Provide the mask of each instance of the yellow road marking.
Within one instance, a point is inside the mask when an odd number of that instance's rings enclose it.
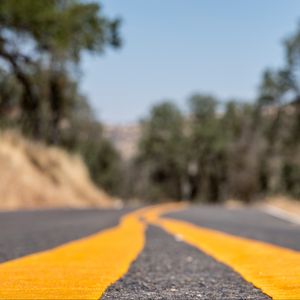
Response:
[[[173,205],[161,205],[139,210],[129,214],[122,218],[120,225],[83,239],[66,244],[50,250],[26,256],[0,265],[0,299],[99,299],[108,286],[115,282],[127,272],[130,265],[142,250],[145,242],[145,223],[140,221],[140,218],[152,212],[158,214],[177,208]]]
[[[159,205],[155,205],[150,208],[152,209],[147,209],[138,211],[138,212],[142,219],[146,221],[148,223],[150,223],[162,216],[163,214],[173,212],[184,209],[188,204],[185,202],[181,202],[179,203],[168,203]]]
[[[0,265],[0,299],[98,299],[110,285],[126,274],[132,262],[143,248],[145,241],[145,225],[142,220],[159,225],[172,234],[180,234],[186,242],[197,247],[218,260],[230,266],[247,280],[275,299],[300,299],[300,253],[295,251],[252,240],[237,237],[209,229],[203,229],[185,222],[167,219],[158,219],[161,214],[182,208],[182,205],[174,204],[166,204],[142,209],[125,216],[118,226],[87,238],[72,242],[48,251],[42,252],[4,263]]]
[[[186,222],[168,219],[152,219],[152,223],[160,226],[168,232],[174,235],[180,235],[184,241],[202,250],[219,261],[228,265],[236,271],[241,274],[244,279],[252,283],[274,299],[282,300],[293,299],[300,300],[300,252],[295,251],[265,243],[238,237],[217,231],[208,229],[201,228]]]

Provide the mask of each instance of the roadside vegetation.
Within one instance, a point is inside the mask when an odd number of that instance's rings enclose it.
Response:
[[[118,154],[112,145],[103,135],[103,127],[96,117],[86,98],[80,90],[80,79],[81,75],[80,64],[83,54],[88,53],[95,55],[102,55],[107,48],[117,48],[121,46],[119,31],[120,20],[106,17],[98,1],[54,0],[2,0],[0,4],[0,126],[1,130],[14,128],[22,132],[27,138],[50,145],[60,146],[73,153],[77,153],[81,155],[89,168],[92,178],[97,184],[113,194],[117,193],[117,186],[120,179],[119,168],[121,162]]]
[[[122,43],[119,33],[120,20],[107,17],[98,1],[54,0],[1,0],[0,8],[0,130],[16,129],[29,139],[62,148],[83,158],[95,183],[110,193],[128,199],[144,199],[151,202],[172,199],[219,203],[228,199],[238,199],[246,202],[272,195],[282,194],[300,199],[300,31],[299,27],[284,43],[286,56],[284,64],[280,70],[267,69],[262,76],[257,98],[247,103],[241,99],[219,99],[209,94],[195,94],[187,99],[187,109],[183,110],[177,107],[171,99],[163,101],[153,107],[148,115],[141,123],[142,132],[135,157],[125,162],[109,140],[104,136],[103,127],[80,88],[80,63],[85,52],[101,56],[107,49],[120,47]]]
[[[91,180],[86,166],[78,155],[70,154],[59,147],[46,145],[39,142],[30,141],[16,132],[10,131],[6,131],[0,134],[0,193],[1,197],[0,206],[0,210],[30,209],[34,209],[66,207],[75,208],[104,207],[115,207],[119,204],[118,200],[114,198],[95,186]]]
[[[294,33],[288,37],[284,43],[285,53],[285,63],[280,70],[267,69],[263,74],[257,97],[254,101],[248,102],[237,99],[226,100],[217,98],[212,95],[194,94],[187,101],[188,113],[184,112],[177,107],[172,100],[164,101],[154,106],[147,117],[141,122],[142,130],[138,155],[132,163],[133,177],[139,178],[138,185],[134,179],[131,192],[142,197],[147,196],[149,200],[170,199],[187,199],[192,201],[215,202],[221,202],[230,199],[236,199],[248,202],[274,195],[285,195],[296,199],[300,198],[300,76],[299,70],[300,60],[300,27]]]

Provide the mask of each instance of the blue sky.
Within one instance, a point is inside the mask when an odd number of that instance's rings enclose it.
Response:
[[[285,37],[294,31],[300,19],[300,0],[294,0],[107,0],[104,4],[104,12],[112,17],[121,16],[123,20],[121,32],[125,43],[121,50],[108,50],[102,57],[86,56],[83,63],[82,91],[88,96],[97,115],[102,121],[113,124],[134,122],[144,116],[152,105],[164,99],[172,99],[182,108],[188,96],[195,92],[211,93],[223,99],[236,98],[250,100],[255,97],[261,73],[268,66],[276,67],[283,63],[284,55],[282,43]]]

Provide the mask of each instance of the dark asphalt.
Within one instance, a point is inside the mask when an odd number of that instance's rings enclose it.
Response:
[[[294,224],[284,220],[271,216],[253,208],[241,209],[226,209],[220,206],[189,206],[186,210],[165,215],[168,217],[186,221],[197,225],[239,236],[266,242],[296,250],[300,250],[300,225]]]
[[[266,295],[248,283],[230,268],[216,261],[192,246],[177,241],[160,229],[151,226],[147,233],[147,242],[143,251],[125,276],[109,288],[102,299],[184,299],[269,299]],[[0,213],[0,262],[12,259],[32,253],[52,248],[66,242],[86,236],[116,225],[122,215],[131,210],[124,209],[119,211],[115,210],[58,210],[48,211]],[[166,215],[170,217],[187,221],[201,226],[218,230],[240,236],[268,242],[293,249],[300,250],[300,226],[273,217],[252,209],[229,210],[222,207],[192,206],[186,210]]]
[[[129,212],[129,209],[124,209],[120,210],[66,210],[34,211],[6,212],[0,213],[0,262],[2,262],[36,252],[49,249],[64,243],[84,237],[118,224],[120,218],[124,213]]]
[[[128,299],[136,300],[151,299],[160,300],[165,299],[172,300],[176,299],[180,300],[205,299],[271,299],[257,289],[228,267],[216,261],[207,255],[193,247],[181,242],[176,241],[173,237],[160,229],[152,226],[148,229],[147,236],[147,242],[144,250],[137,260],[135,261],[126,275],[116,283],[109,288],[101,299],[130,300]]]

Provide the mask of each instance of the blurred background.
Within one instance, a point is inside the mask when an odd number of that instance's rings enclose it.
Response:
[[[300,196],[300,30],[299,22],[300,2],[296,0],[239,1],[203,0],[128,1],[122,0],[99,1],[93,0],[0,0],[0,209],[63,207],[106,207],[134,204],[184,200],[207,203],[261,203],[271,201],[294,208]]]

